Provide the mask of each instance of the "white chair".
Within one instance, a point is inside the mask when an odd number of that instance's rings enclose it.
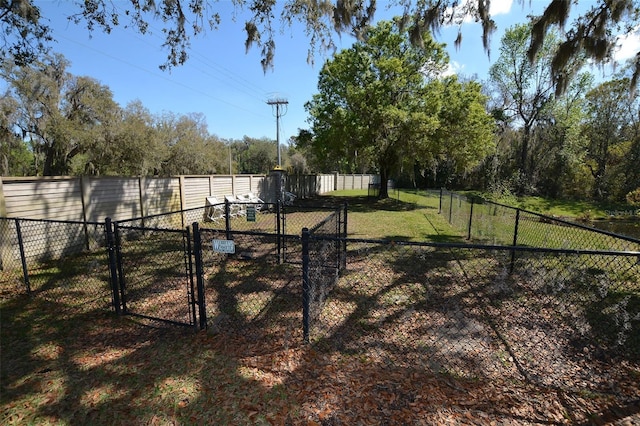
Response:
[[[216,197],[212,196],[210,197],[206,197],[206,216],[210,221],[215,222],[219,220],[224,219],[225,215],[225,210],[224,203],[220,202]]]
[[[289,192],[285,191],[284,194],[284,199],[283,201],[285,206],[292,206],[294,202],[297,197],[294,193]]]
[[[238,198],[242,197],[243,200],[247,200],[245,202],[254,206],[256,210],[256,211],[260,211],[264,204],[264,201],[262,200],[253,193],[251,192],[250,192],[245,195],[241,196],[238,196]]]
[[[237,217],[237,216],[246,214],[244,208],[239,200],[233,195],[227,195],[226,197],[225,195],[225,200],[229,205],[229,213],[230,217]]]

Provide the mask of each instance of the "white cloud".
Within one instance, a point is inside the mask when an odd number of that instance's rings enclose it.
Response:
[[[510,13],[513,2],[513,0],[493,0],[490,5],[489,11],[492,18],[498,15],[505,15]],[[475,4],[478,0],[462,0],[459,6],[452,10],[450,8],[448,11],[449,14],[461,15],[461,11],[466,9],[466,6],[470,3]],[[474,16],[466,15],[462,18],[462,22],[466,23],[470,23],[475,22]]]
[[[618,37],[614,54],[614,60],[617,62],[623,62],[635,56],[640,50],[640,35],[639,28],[636,28],[634,31],[628,34]]]
[[[454,75],[461,73],[464,69],[466,65],[460,63],[456,61],[450,61],[448,65],[446,70],[442,73],[442,77],[444,77]]]
[[[505,15],[510,13],[513,1],[514,0],[493,0],[490,5],[490,15],[492,16],[501,15]]]

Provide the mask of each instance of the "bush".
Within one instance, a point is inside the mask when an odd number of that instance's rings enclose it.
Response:
[[[627,203],[631,205],[632,206],[640,206],[640,187],[633,191],[629,192],[626,196]]]

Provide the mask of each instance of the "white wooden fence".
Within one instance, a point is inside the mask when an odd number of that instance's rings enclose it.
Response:
[[[205,197],[214,196],[222,200],[225,195],[254,193],[267,202],[272,202],[276,200],[271,176],[257,175],[212,175],[208,176],[180,176],[164,178],[148,177],[0,177],[0,217],[60,220],[88,222],[103,222],[107,216],[115,221],[205,206]],[[286,188],[302,199],[340,189],[366,189],[376,177],[372,175],[342,175],[337,174],[288,176]]]

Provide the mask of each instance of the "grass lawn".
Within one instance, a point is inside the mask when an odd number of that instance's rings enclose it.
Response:
[[[439,214],[439,195],[422,191],[393,191],[388,199],[380,200],[367,196],[367,190],[345,190],[328,193],[319,198],[325,202],[338,204],[348,200],[348,237],[352,238],[375,239],[386,239],[402,241],[462,242],[463,238],[462,234],[454,229],[448,224],[444,215]]]
[[[636,210],[636,208],[623,203],[600,202],[573,200],[567,200],[553,199],[536,196],[511,197],[495,199],[488,194],[480,193],[476,191],[459,191],[464,194],[477,195],[495,201],[499,203],[550,216],[554,216],[564,218],[571,220],[597,220],[611,218],[608,212],[617,211],[625,211]]]

